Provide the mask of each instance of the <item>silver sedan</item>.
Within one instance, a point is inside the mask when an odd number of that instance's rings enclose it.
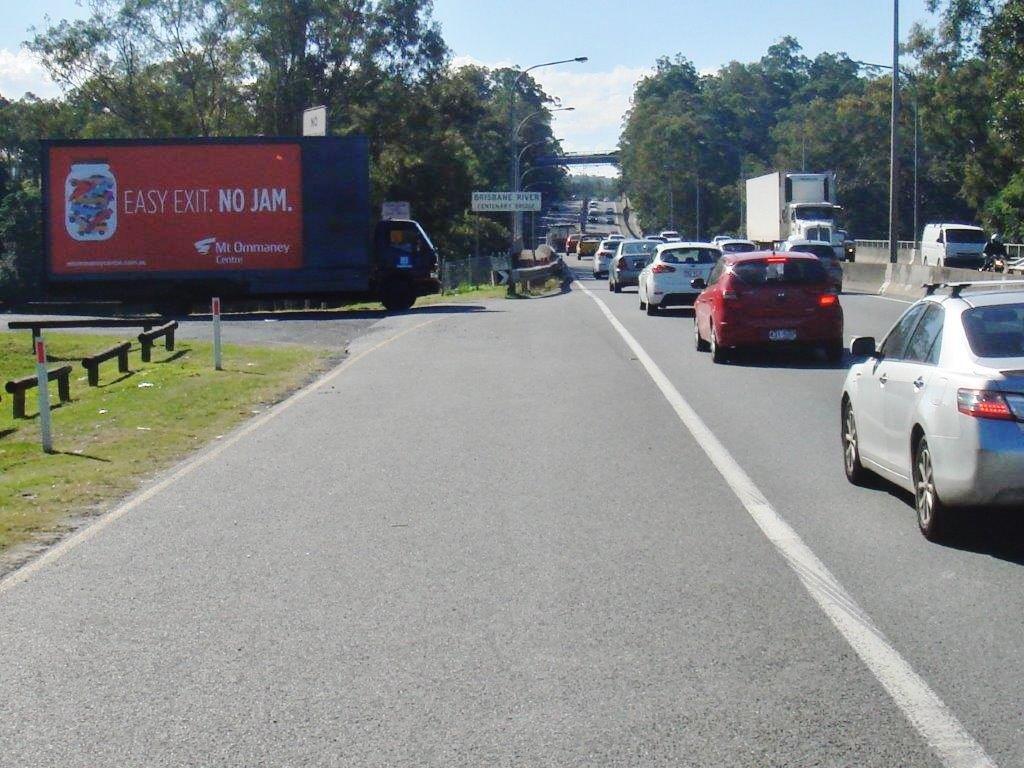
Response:
[[[609,290],[616,293],[620,293],[623,287],[634,286],[638,285],[638,277],[640,273],[652,258],[658,243],[646,240],[621,240],[617,251],[611,260],[608,272],[609,276]]]
[[[870,471],[913,493],[919,526],[925,537],[936,541],[948,534],[955,507],[1019,507],[1024,504],[1024,291],[980,292],[981,284],[951,284],[915,303],[900,318],[877,349],[873,337],[853,339],[851,354],[868,358],[850,367],[841,395],[841,428],[845,473],[852,483],[862,483]]]

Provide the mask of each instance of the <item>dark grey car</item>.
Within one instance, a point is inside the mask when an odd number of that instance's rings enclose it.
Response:
[[[623,287],[634,286],[638,285],[638,278],[640,273],[651,260],[659,243],[651,240],[623,240],[620,244],[611,261],[608,272],[609,278],[609,290],[618,293]]]

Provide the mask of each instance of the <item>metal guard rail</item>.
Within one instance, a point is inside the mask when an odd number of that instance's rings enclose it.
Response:
[[[858,248],[866,248],[884,250],[888,250],[889,244],[889,240],[855,240],[856,244]],[[1005,246],[1007,250],[1007,255],[1009,259],[1024,258],[1024,244],[1018,243],[1007,243]],[[913,241],[897,241],[897,246],[899,250],[915,250],[920,247],[920,243]]]
[[[524,282],[528,283],[560,276],[562,275],[564,266],[560,256],[547,264],[539,266],[526,268],[518,268],[513,271],[513,280],[516,282]]]

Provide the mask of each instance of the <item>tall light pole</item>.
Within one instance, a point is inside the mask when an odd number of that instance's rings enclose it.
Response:
[[[919,224],[919,136],[920,132],[919,109],[919,87],[917,79],[913,72],[900,67],[900,74],[913,84],[914,138],[914,160],[913,223],[913,239],[915,243],[920,235]],[[853,61],[853,63],[870,68],[892,70],[891,65],[886,65],[860,61]]]
[[[899,103],[900,98],[899,85],[899,0],[894,0],[893,11],[893,53],[892,76],[891,121],[890,141],[891,145],[890,170],[889,231],[889,261],[892,265],[897,263],[898,249],[898,207],[899,185],[898,125]]]
[[[508,146],[510,165],[510,187],[514,193],[518,190],[518,176],[516,144],[517,129],[515,123],[515,99],[519,84],[524,76],[529,72],[539,68],[553,66],[566,63],[584,63],[588,61],[588,57],[577,57],[574,58],[536,64],[522,70],[512,83],[509,95],[508,130]],[[518,222],[517,212],[512,211],[511,224],[512,230],[509,254],[510,260],[510,270],[515,268],[516,227]],[[515,296],[514,280],[509,279],[508,296]]]
[[[519,134],[523,127],[533,118],[541,114],[558,112],[575,111],[575,107],[559,107],[549,110],[544,109],[535,111],[522,119],[516,128],[513,135],[514,146],[518,146],[518,142]],[[546,138],[538,142],[534,142],[526,146],[516,155],[514,171],[516,179],[520,179],[520,167],[522,158],[527,149],[538,144],[546,143],[548,139]],[[513,191],[520,191],[517,184]]]
[[[514,132],[514,146],[518,146],[519,134],[523,127],[533,118],[540,115],[556,112],[575,111],[574,107],[559,107],[549,110],[543,109],[535,111],[521,120]],[[522,157],[526,149],[540,142],[535,142],[526,147],[516,155],[514,172],[517,182],[513,192],[519,193],[521,183],[520,166]],[[522,219],[520,211],[514,211],[513,216],[513,243],[521,238],[522,231]]]

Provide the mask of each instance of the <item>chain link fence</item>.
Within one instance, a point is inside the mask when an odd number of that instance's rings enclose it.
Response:
[[[461,258],[445,258],[442,267],[442,290],[447,291],[452,291],[462,286],[492,285],[492,276],[495,269],[508,269],[508,256],[473,256]]]

